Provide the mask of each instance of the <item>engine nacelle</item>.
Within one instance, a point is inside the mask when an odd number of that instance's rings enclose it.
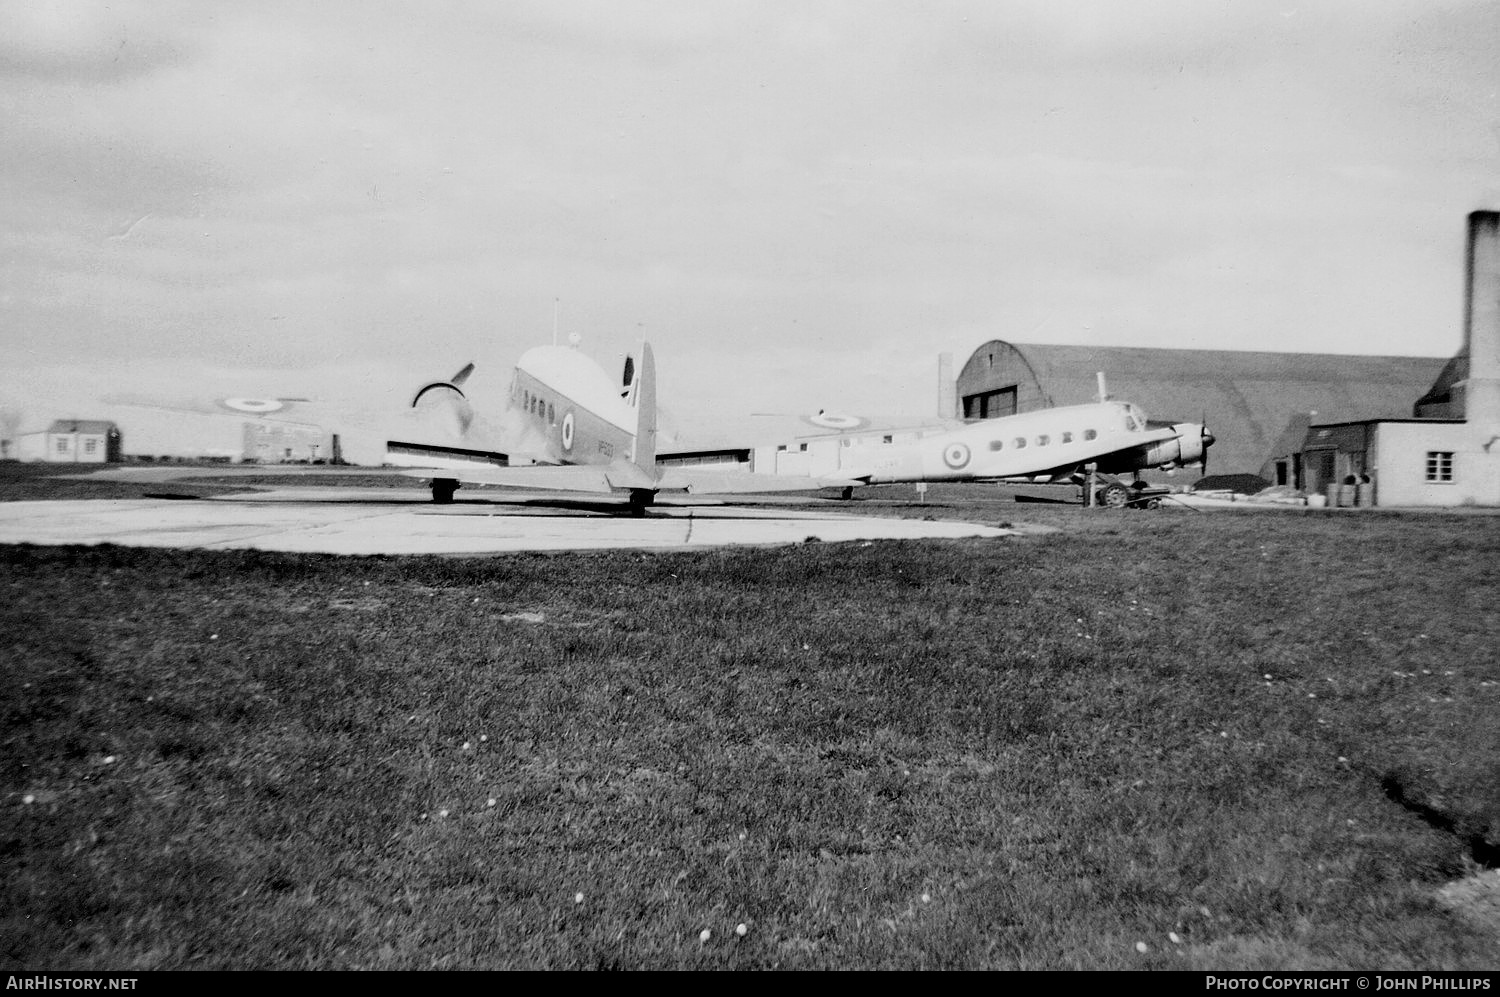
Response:
[[[1157,443],[1143,449],[1142,466],[1170,470],[1189,465],[1202,464],[1208,448],[1215,440],[1202,424],[1192,423],[1177,423],[1170,427],[1179,434],[1177,439]]]
[[[1154,444],[1146,448],[1142,462],[1144,467],[1155,468],[1155,467],[1174,468],[1187,461],[1184,444],[1188,442],[1185,436],[1177,439],[1169,440]]]
[[[1202,424],[1190,423],[1171,424],[1171,429],[1179,434],[1177,438],[1145,445],[1101,459],[1098,463],[1099,470],[1113,474],[1120,474],[1158,468],[1170,470],[1189,465],[1202,465],[1206,458],[1206,450],[1215,440]]]

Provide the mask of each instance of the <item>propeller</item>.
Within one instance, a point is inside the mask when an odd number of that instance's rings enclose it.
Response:
[[[1205,412],[1200,422],[1201,430],[1200,442],[1201,446],[1201,461],[1202,477],[1208,477],[1208,463],[1209,449],[1216,440],[1215,436],[1210,432],[1207,426]]]

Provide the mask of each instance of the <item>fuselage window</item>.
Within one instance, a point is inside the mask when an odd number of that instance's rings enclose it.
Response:
[[[547,405],[547,417],[549,424],[555,425],[556,421],[555,416],[555,408],[553,404],[549,402]]]
[[[1044,434],[1038,436],[1036,441],[1038,446],[1045,446],[1050,444],[1050,437]]]
[[[1025,438],[1021,438],[1017,437],[1014,441],[1015,448],[1020,449],[1025,448],[1027,444]]]
[[[1070,432],[1063,432],[1061,438],[1061,444],[1068,444],[1072,442],[1073,438],[1073,434]]]
[[[1084,431],[1083,437],[1087,441],[1091,441],[1097,438],[1097,432],[1091,428]]]
[[[994,440],[989,443],[989,449],[992,451],[1001,451],[1003,448],[1003,442],[998,440]]]
[[[882,444],[889,444],[893,442],[893,435],[884,435],[882,438]]]
[[[1125,419],[1127,430],[1133,432],[1138,431],[1138,425],[1134,417],[1127,414]]]

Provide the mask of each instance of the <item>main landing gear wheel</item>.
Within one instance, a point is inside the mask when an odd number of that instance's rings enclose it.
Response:
[[[1103,507],[1114,508],[1125,508],[1130,502],[1129,490],[1123,484],[1111,483],[1099,489],[1096,493],[1096,504]]]
[[[432,480],[432,499],[434,503],[447,504],[452,502],[456,491],[460,486],[458,481],[453,479],[439,479]]]

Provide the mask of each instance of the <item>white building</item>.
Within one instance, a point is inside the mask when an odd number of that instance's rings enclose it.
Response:
[[[16,437],[16,458],[25,461],[41,461],[57,463],[96,463],[117,462],[122,459],[121,434],[115,423],[103,420],[60,419],[55,421],[43,432],[22,434]]]
[[[1329,485],[1355,484],[1368,486],[1367,503],[1387,507],[1500,507],[1500,211],[1475,211],[1468,218],[1465,343],[1459,354],[1449,363],[1431,390],[1413,405],[1417,418],[1310,425],[1302,451],[1302,464],[1309,472],[1309,491],[1323,490]]]

